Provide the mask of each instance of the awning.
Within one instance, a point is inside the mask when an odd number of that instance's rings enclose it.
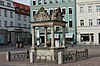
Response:
[[[66,33],[65,36],[65,38],[73,38],[73,33]]]

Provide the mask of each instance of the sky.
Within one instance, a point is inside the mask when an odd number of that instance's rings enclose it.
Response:
[[[22,3],[28,5],[30,5],[30,0],[14,0],[17,2]]]

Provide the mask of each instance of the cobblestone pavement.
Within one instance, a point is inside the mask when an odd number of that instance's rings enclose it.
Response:
[[[6,56],[3,52],[3,55],[1,52],[0,57],[0,66],[100,66],[100,48],[89,48],[89,58],[87,59],[85,59],[73,62],[63,64],[59,65],[57,63],[51,62],[39,62],[41,63],[37,62],[31,63],[28,61],[15,61],[7,62],[6,60]],[[74,49],[70,48],[70,49],[67,50],[76,50],[75,47]],[[77,50],[82,50],[84,49],[82,48],[83,49],[78,48],[80,49],[77,48]]]

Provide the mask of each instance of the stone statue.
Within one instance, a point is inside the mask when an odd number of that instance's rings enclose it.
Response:
[[[44,11],[46,10],[42,7],[41,7],[38,12],[35,16],[35,18],[34,16],[35,21],[43,21],[52,20],[63,21],[62,16],[61,10],[60,7],[56,10],[54,10],[51,16],[46,12],[48,11]]]
[[[44,9],[45,8],[41,7],[38,12],[34,18],[35,18],[35,21],[43,21],[50,20],[50,16],[48,14]]]
[[[61,10],[59,6],[57,10],[54,10],[53,14],[52,12],[51,20],[54,20],[63,21],[62,16]]]

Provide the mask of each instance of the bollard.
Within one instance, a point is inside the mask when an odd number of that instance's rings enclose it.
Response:
[[[85,51],[85,57],[88,58],[88,49],[83,50]]]
[[[62,64],[63,62],[63,57],[62,52],[58,52],[58,64]]]
[[[26,59],[29,59],[30,56],[29,55],[30,51],[29,53],[29,50],[26,50]]]
[[[6,57],[7,61],[11,61],[11,55],[10,57],[11,54],[8,50]]]
[[[34,52],[31,51],[30,54],[30,63],[33,63],[35,58],[33,57],[35,56]]]
[[[73,60],[76,61],[77,61],[77,49],[74,53],[74,55]]]

